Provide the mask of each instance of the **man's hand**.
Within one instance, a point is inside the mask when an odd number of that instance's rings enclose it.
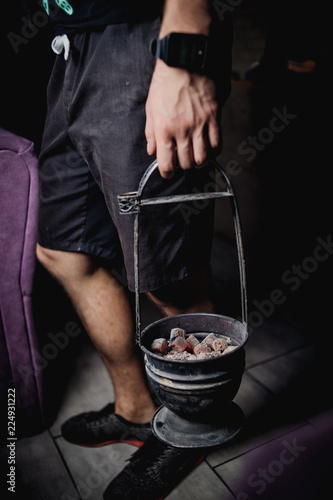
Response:
[[[216,152],[220,142],[220,136],[218,118],[218,105],[216,101],[215,83],[207,77],[181,69],[167,66],[162,60],[157,59],[146,105],[146,127],[147,149],[149,154],[156,154],[159,170],[163,178],[172,177],[178,163],[181,168],[188,169],[195,165],[202,166],[207,162],[209,154],[212,150]],[[165,0],[159,39],[172,32],[195,33],[208,36],[210,32],[211,16],[210,12],[211,0]]]
[[[210,153],[218,150],[220,143],[220,128],[218,122],[218,106],[216,99],[214,82],[208,77],[177,68],[168,67],[162,60],[157,60],[146,105],[146,128],[147,148],[149,155],[156,154],[159,170],[163,178],[172,177],[178,163],[181,168],[188,169],[195,165],[200,167],[206,164]]]

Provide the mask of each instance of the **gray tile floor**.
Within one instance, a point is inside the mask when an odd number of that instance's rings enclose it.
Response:
[[[259,305],[272,296],[271,291],[282,288],[281,277],[284,272],[310,255],[308,240],[295,251],[293,245],[275,248],[276,241],[264,225],[267,200],[263,194],[267,185],[267,175],[256,165],[247,165],[244,158],[239,158],[243,175],[233,178],[242,218],[249,288],[250,335],[246,348],[247,363],[241,386],[235,401],[244,411],[246,418],[245,426],[236,438],[208,454],[203,462],[167,498],[171,500],[247,500],[256,498],[278,500],[321,500],[328,497],[323,491],[333,464],[332,452],[333,418],[330,375],[327,365],[328,355],[321,350],[327,339],[322,328],[313,321],[312,299],[320,293],[322,282],[315,273],[295,292],[286,296],[285,303],[260,313]],[[67,443],[61,435],[60,427],[62,422],[76,413],[101,407],[113,399],[113,389],[103,364],[87,338],[79,345],[57,415],[49,429],[36,436],[20,439],[16,445],[17,488],[26,500],[101,500],[104,489],[123,467],[135,448],[125,444],[116,444],[94,449],[80,447]],[[253,129],[253,114],[256,109],[252,83],[242,80],[245,71],[262,53],[265,44],[266,24],[265,12],[244,8],[235,11],[235,36],[233,69],[240,75],[240,81],[234,81],[231,96],[225,108],[223,119],[226,147],[220,158],[223,164],[235,158],[236,147]],[[231,315],[238,315],[237,294],[238,278],[228,210],[217,202],[216,232],[213,251],[213,272],[222,311]],[[143,299],[144,320],[148,323],[156,319],[156,311]],[[7,449],[1,447],[0,458],[6,468]],[[284,214],[285,220],[277,229],[283,233],[290,219]],[[261,248],[264,233],[270,241]],[[262,259],[263,254],[270,251],[269,259]],[[324,276],[329,269],[322,266]]]
[[[240,389],[235,399],[246,415],[246,425],[239,435],[232,441],[210,452],[203,463],[184,480],[169,496],[170,500],[186,499],[191,500],[228,500],[234,498],[281,498],[278,493],[269,491],[271,487],[282,486],[277,482],[289,481],[287,491],[280,489],[284,498],[321,498],[308,495],[309,490],[298,491],[300,480],[313,489],[319,478],[313,473],[313,459],[324,461],[325,454],[321,453],[320,439],[325,444],[330,440],[332,445],[333,421],[333,409],[323,407],[318,411],[314,406],[294,417],[295,408],[290,408],[295,400],[284,402],[284,391],[316,363],[314,349],[297,330],[285,323],[273,319],[268,321],[251,335],[247,345],[247,365]],[[79,447],[66,442],[61,436],[60,425],[68,417],[78,412],[101,407],[112,399],[112,387],[103,364],[89,341],[83,343],[74,361],[73,370],[56,419],[50,429],[36,436],[22,439],[17,442],[16,452],[19,483],[24,492],[24,498],[35,500],[99,499],[110,480],[118,474],[135,448],[129,445],[117,444],[95,449]],[[312,469],[311,477],[304,475],[304,471]],[[2,449],[1,454],[3,459],[7,450]]]
[[[168,497],[172,500],[219,500],[261,498],[315,499],[325,498],[317,495],[322,474],[325,478],[326,458],[332,461],[332,447],[327,449],[329,443],[333,445],[333,408],[328,405],[317,405],[315,400],[309,405],[304,402],[303,383],[308,384],[308,372],[316,369],[318,359],[315,347],[302,332],[274,315],[252,331],[246,346],[247,363],[241,386],[235,401],[245,412],[246,424],[238,436],[228,443],[210,452],[202,464],[185,479]],[[18,440],[16,450],[18,490],[22,489],[25,498],[31,500],[99,500],[110,480],[118,474],[136,448],[125,444],[116,444],[94,449],[75,446],[65,441],[61,435],[60,427],[62,422],[74,414],[94,408],[98,409],[113,399],[112,386],[102,361],[87,338],[81,345],[74,360],[71,373],[56,419],[48,430],[35,436]],[[151,305],[143,303],[144,320],[149,321]],[[0,455],[4,462],[8,450],[1,448]],[[311,394],[314,384],[307,386],[306,393]],[[217,239],[216,245],[222,248]]]

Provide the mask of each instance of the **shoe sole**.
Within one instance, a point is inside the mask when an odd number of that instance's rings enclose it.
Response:
[[[79,446],[91,448],[95,448],[105,446],[110,444],[119,443],[123,443],[130,444],[139,448],[144,445],[144,441],[134,440],[111,440],[96,444],[88,444],[78,443],[73,441],[69,441],[67,438],[67,441],[71,443]]]

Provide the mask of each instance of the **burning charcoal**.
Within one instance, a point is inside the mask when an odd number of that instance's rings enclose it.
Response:
[[[224,354],[223,353],[222,351],[212,351],[211,356],[211,357],[215,358],[213,357],[220,357]]]
[[[189,335],[186,339],[187,343],[187,349],[189,352],[193,352],[194,347],[199,344],[199,340],[193,335]]]
[[[215,340],[217,340],[217,338],[215,334],[214,333],[210,333],[202,340],[202,344],[203,343],[207,345],[212,348],[212,345]]]
[[[196,357],[197,360],[210,359],[212,358],[212,354],[214,353],[210,352],[200,352]]]
[[[170,332],[170,336],[169,341],[172,342],[175,338],[180,337],[185,338],[185,334],[186,334],[185,330],[180,328],[172,328]]]
[[[183,352],[171,351],[165,356],[165,358],[170,359],[184,359],[183,354]]]
[[[186,358],[188,360],[197,360],[197,356],[193,354],[189,353],[186,353],[188,354]]]
[[[166,339],[164,338],[159,338],[157,339],[156,339],[152,342],[151,347],[152,351],[166,355],[168,351],[168,343]]]
[[[235,345],[230,345],[223,351],[223,355],[228,353],[232,351],[238,347]]]
[[[169,343],[169,347],[170,347],[174,350],[181,352],[186,350],[187,344],[186,338],[179,336],[177,337],[176,337],[171,341]]]
[[[185,351],[181,352],[173,351],[171,351],[164,357],[168,359],[183,360],[187,360],[192,358],[196,359],[196,357]]]
[[[221,338],[218,338],[212,342],[212,347],[214,351],[224,351],[228,348],[228,344],[226,340]]]
[[[201,353],[211,353],[212,351],[210,347],[202,342],[195,346],[193,350],[194,354],[198,356]]]

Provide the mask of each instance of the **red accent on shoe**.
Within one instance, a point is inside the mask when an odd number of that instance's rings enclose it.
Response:
[[[70,442],[73,444],[84,447],[91,448],[96,448],[111,444],[118,443],[125,443],[133,445],[139,448],[144,445],[144,441],[134,440],[109,440],[111,441],[106,441],[101,443],[90,445],[73,442]]]

